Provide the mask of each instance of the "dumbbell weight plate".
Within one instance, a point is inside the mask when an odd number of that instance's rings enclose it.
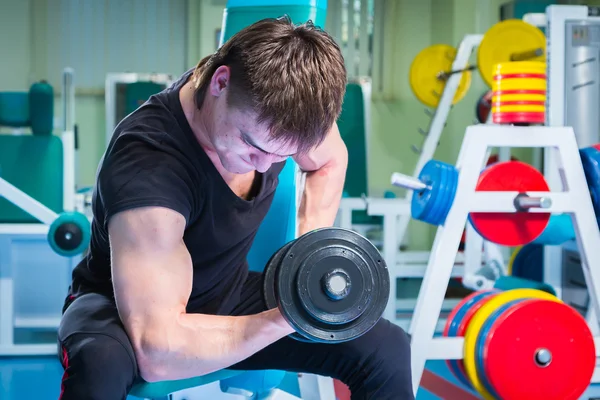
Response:
[[[340,228],[325,228],[310,232],[297,239],[285,251],[275,277],[275,295],[283,315],[298,333],[314,342],[337,343],[347,341],[360,336],[372,328],[381,317],[389,299],[390,282],[387,267],[377,248],[368,240],[355,232]],[[329,284],[329,293],[325,288]],[[337,292],[340,297],[333,296]]]
[[[263,297],[266,303],[267,309],[273,309],[278,307],[276,288],[275,282],[278,276],[277,272],[282,259],[289,248],[292,244],[293,240],[280,248],[268,261],[263,273]],[[297,340],[307,342],[313,342],[296,332],[289,335],[289,336]]]

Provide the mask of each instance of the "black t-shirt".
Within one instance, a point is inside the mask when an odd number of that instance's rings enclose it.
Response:
[[[170,87],[150,99],[118,125],[98,169],[92,204],[94,214],[89,251],[75,269],[69,298],[91,291],[114,296],[111,278],[110,251],[107,226],[110,218],[119,212],[137,207],[160,206],[172,209],[182,214],[186,220],[184,241],[190,253],[193,265],[193,286],[188,305],[188,311],[217,314],[227,314],[238,300],[241,287],[248,274],[247,255],[257,231],[270,207],[278,181],[278,176],[285,163],[277,163],[259,177],[260,187],[255,198],[247,201],[239,197],[231,190],[196,139],[184,115],[179,98],[179,90],[187,81],[192,71],[188,71]]]

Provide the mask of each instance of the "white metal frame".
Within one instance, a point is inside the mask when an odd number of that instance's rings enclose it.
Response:
[[[107,146],[108,145],[112,137],[115,128],[120,121],[118,121],[115,113],[116,101],[116,90],[117,84],[125,83],[146,82],[151,82],[168,86],[174,82],[174,78],[171,74],[161,73],[108,73],[105,82],[105,107],[106,129],[106,136],[105,141]]]
[[[564,191],[554,189],[550,192],[529,192],[529,196],[550,198],[552,203],[549,209],[532,209],[531,212],[567,213],[571,215],[576,234],[576,240],[581,255],[582,265],[590,296],[591,307],[597,312],[600,308],[596,289],[600,287],[600,270],[589,266],[600,265],[600,253],[593,250],[600,247],[600,236],[589,191],[579,153],[578,145],[572,127],[519,127],[484,125],[475,125],[467,128],[456,164],[459,174],[456,196],[444,225],[438,228],[433,247],[419,294],[414,319],[414,329],[411,342],[412,356],[413,389],[416,395],[427,359],[462,359],[464,338],[434,338],[434,330],[444,297],[463,230],[470,212],[515,212],[513,201],[518,192],[475,192],[480,169],[485,163],[486,150],[491,147],[538,147],[553,148],[554,164],[559,170]],[[598,338],[596,338],[596,349],[600,349]],[[599,376],[595,373],[594,382]]]
[[[566,25],[567,21],[599,20],[600,18],[588,16],[588,6],[553,5],[546,8],[546,18],[547,52],[548,56],[547,67],[548,84],[547,89],[547,102],[546,125],[555,127],[566,126],[565,81],[565,73],[566,53],[565,47],[566,35]],[[545,246],[544,253],[544,276],[548,283],[557,288],[557,294],[562,295],[562,246]],[[561,178],[558,174],[551,152],[545,151],[543,156],[544,162],[544,173],[552,189],[560,184]],[[575,132],[579,147],[586,147],[596,143],[591,143],[589,138],[583,138]]]
[[[32,320],[20,320],[15,316],[14,303],[14,274],[9,254],[2,254],[0,248],[0,355],[27,355],[56,354],[56,344],[14,344],[14,329],[18,327],[52,329],[58,328],[59,320],[45,318]],[[48,233],[49,225],[57,218],[58,214],[22,191],[4,179],[0,177],[0,196],[17,206],[41,222],[28,224],[0,224],[0,238],[3,245],[11,246],[11,238],[16,236],[43,237]],[[75,114],[74,71],[67,67],[63,74],[63,128],[61,134],[63,148],[63,211],[74,211],[76,203],[74,129]],[[77,258],[73,256],[72,263],[76,262]],[[70,274],[64,278],[70,279]]]

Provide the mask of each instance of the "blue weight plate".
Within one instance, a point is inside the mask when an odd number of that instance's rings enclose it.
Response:
[[[454,169],[454,167],[437,160],[431,160],[424,165],[419,175],[419,179],[425,183],[431,186],[431,190],[416,191],[412,198],[411,207],[412,218],[436,225],[440,220],[440,207],[444,208],[447,201],[444,195],[448,190],[448,180],[450,179],[449,168]]]
[[[430,198],[430,202],[427,214],[423,217],[423,221],[433,225],[438,226],[443,205],[447,192],[447,183],[449,176],[448,167],[444,164],[440,164],[440,177],[436,184],[432,185],[432,189],[435,189]]]
[[[459,176],[457,169],[453,167],[450,171],[451,182],[449,186],[450,187],[450,191],[443,214],[443,218],[440,223],[440,226],[444,224],[447,216],[449,213],[455,199]]]
[[[485,350],[486,340],[494,323],[503,313],[514,305],[527,299],[522,298],[514,300],[503,305],[493,312],[485,321],[478,335],[476,345],[476,366],[478,375],[487,391],[493,396],[498,399],[500,398],[493,387],[490,383],[485,374]]]
[[[588,185],[596,214],[596,215],[600,215],[600,206],[599,202],[600,198],[600,151],[595,147],[589,147],[580,149],[580,156],[584,170],[585,175]]]
[[[411,207],[414,207],[413,213],[416,219],[426,221],[429,217],[432,208],[439,191],[439,182],[443,180],[444,170],[443,163],[436,160],[431,160],[426,163],[418,178],[428,185],[431,185],[431,189],[418,192],[413,198]]]
[[[472,318],[473,314],[469,312],[474,305],[481,300],[491,295],[500,292],[497,290],[493,290],[489,291],[485,291],[476,293],[467,301],[459,307],[451,318],[446,336],[449,337],[456,337],[461,329],[460,337],[464,334],[466,327],[462,326],[464,319],[468,316]],[[468,377],[465,375],[464,370],[460,365],[463,361],[461,360],[452,359],[447,361],[447,365],[456,378],[468,387],[471,387]]]
[[[451,194],[456,191],[455,185],[452,172],[454,167],[445,164],[444,169],[445,169],[443,185],[441,188],[439,195],[436,200],[435,207],[435,215],[432,219],[432,224],[438,226],[443,224],[447,215],[448,204],[451,198]]]
[[[517,277],[537,282],[544,282],[544,246],[540,244],[531,244],[524,245],[518,252],[513,262],[511,275]]]

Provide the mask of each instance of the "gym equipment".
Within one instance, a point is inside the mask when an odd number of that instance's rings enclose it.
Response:
[[[268,309],[279,307],[284,317],[297,331],[290,336],[298,340],[327,343],[338,343],[354,339],[362,335],[372,328],[380,318],[388,302],[390,282],[386,264],[376,247],[364,237],[352,231],[340,228],[323,228],[312,231],[285,245],[269,260],[264,272],[263,293]]]
[[[514,251],[509,264],[509,273],[514,276],[538,282],[544,282],[543,271],[543,254],[544,246],[536,243],[530,243],[519,247]]]
[[[509,213],[470,212],[469,220],[478,233],[485,239],[500,245],[515,246],[531,242],[543,232],[547,225],[550,217],[549,213],[528,213],[531,208],[549,208],[552,202],[544,197],[531,197],[525,193],[533,191],[544,192],[550,191],[543,175],[530,165],[519,161],[507,161],[490,165],[483,170],[477,183],[476,191],[483,192],[517,192],[514,201],[515,212]],[[436,225],[443,225],[453,203],[458,185],[458,172],[454,166],[433,159],[425,165],[418,179],[394,172],[391,182],[394,185],[414,190],[417,194],[412,198],[411,211],[413,218]]]
[[[122,119],[137,109],[153,95],[158,93],[166,88],[173,83],[175,78],[172,75],[163,73],[110,73],[106,75],[105,84],[105,106],[106,132],[105,143],[108,145],[113,135],[115,128]]]
[[[495,24],[486,32],[482,40],[477,53],[477,58],[478,68],[484,81],[489,87],[493,86],[494,65],[501,63],[515,61],[545,61],[546,39],[542,31],[538,28],[521,20],[515,19],[509,19]]]
[[[472,295],[470,304],[477,308],[470,319],[464,322],[466,329],[464,333],[464,370],[471,386],[486,399],[514,398],[543,399],[551,398],[576,399],[582,394],[590,383],[595,367],[595,346],[591,332],[586,322],[575,310],[547,292],[528,289],[517,289],[508,291]],[[458,319],[457,324],[461,324],[458,311],[452,319]]]
[[[549,199],[543,197],[533,198],[524,193],[533,191],[546,192],[549,188],[543,175],[533,167],[520,161],[509,161],[490,165],[481,174],[475,190],[480,191],[512,191],[520,193],[513,200],[517,212],[508,214],[502,213],[470,213],[469,218],[472,225],[483,238],[497,244],[508,246],[517,246],[531,242],[543,232],[547,225],[550,217],[549,213],[527,213],[530,208],[547,208],[552,204]]]
[[[475,114],[476,114],[476,118],[479,123],[486,123],[488,119],[489,114],[491,110],[492,102],[492,96],[493,92],[490,90],[481,95],[477,102]]]
[[[279,371],[251,371],[249,377],[243,377],[246,371],[238,371],[224,369],[203,376],[186,379],[151,383],[139,381],[134,384],[129,394],[141,398],[167,398],[171,393],[184,391],[195,392],[203,389],[197,387],[220,381],[221,390],[251,398],[292,399],[306,398],[309,394],[325,400],[335,400],[334,384],[331,378],[307,374],[292,375],[298,380],[299,393],[277,389],[284,375]],[[264,266],[265,249],[278,249],[296,237],[296,220],[298,200],[302,187],[302,175],[294,161],[289,158],[279,176],[280,183],[271,207],[257,234],[253,247],[249,254],[248,262],[251,269],[258,270]],[[282,1],[270,0],[248,0],[242,1],[228,0],[227,7],[224,13],[223,33],[220,40],[227,38],[248,24],[267,17],[278,17],[289,12],[293,6],[312,10],[315,4],[314,0],[288,0]],[[254,15],[254,19],[230,19],[234,7],[240,7],[241,11]],[[324,18],[327,7],[326,1],[317,1],[318,19]],[[257,15],[251,11],[260,7],[264,12]],[[294,17],[294,21],[305,22]],[[256,383],[263,382],[262,386]]]
[[[470,71],[477,68],[484,81],[489,87],[493,87],[494,68],[496,64],[514,61],[545,61],[546,40],[544,34],[536,27],[521,20],[512,19],[499,22],[494,25],[475,43],[473,47],[478,45],[477,56],[477,66],[467,65],[468,57],[457,66],[452,63],[457,59],[458,51],[451,46],[443,44],[435,44],[426,48],[419,52],[411,64],[409,75],[410,86],[417,99],[429,107],[437,107],[440,103],[441,95],[450,76],[459,75],[460,80],[453,92],[452,104],[455,104],[464,97],[470,86],[471,78]]]
[[[552,156],[560,159],[560,169],[561,185],[559,189],[526,192],[531,198],[548,199],[549,208],[531,208],[528,213],[567,214],[574,218],[575,239],[589,293],[590,310],[600,310],[599,294],[595,289],[600,286],[600,270],[592,267],[600,264],[600,234],[575,134],[571,127],[528,126],[529,127],[483,124],[478,124],[467,127],[455,166],[460,176],[453,203],[443,225],[438,227],[434,243],[418,296],[411,331],[411,366],[414,392],[416,397],[426,361],[430,359],[463,359],[466,368],[467,362],[475,364],[473,359],[465,358],[466,337],[435,337],[435,330],[449,282],[454,269],[454,262],[464,227],[472,229],[472,224],[467,224],[470,213],[515,213],[515,191],[496,191],[490,192],[477,190],[481,167],[486,162],[488,149],[506,147],[552,148]],[[561,288],[548,281],[547,267],[543,275],[547,285],[555,289]],[[466,262],[464,276],[475,274],[477,270],[469,270],[470,264]],[[589,328],[593,333],[598,331],[597,322],[591,323]],[[590,356],[595,357],[595,349]]]
[[[60,214],[50,226],[48,234],[48,241],[52,249],[58,254],[67,257],[71,257],[82,253],[87,247],[89,243],[91,231],[91,226],[89,220],[84,214],[77,212],[65,212]]]
[[[524,123],[543,124],[545,117],[545,98],[544,94],[546,90],[546,65],[542,62],[523,61],[517,62],[498,63],[494,68],[494,80],[492,86],[493,97],[492,118],[494,123],[503,124]]]
[[[452,103],[455,104],[461,100],[466,94],[471,84],[471,75],[470,70],[474,68],[452,70],[452,63],[456,56],[457,51],[454,47],[444,44],[437,44],[428,47],[419,52],[411,64],[410,71],[410,85],[416,97],[423,103],[432,108],[437,106],[445,85],[450,76],[457,73],[461,74],[461,79]]]
[[[61,126],[58,136],[53,134],[54,118],[54,96],[52,87],[45,81],[35,82],[27,93],[0,94],[0,125],[11,125],[14,134],[0,134],[0,254],[2,259],[0,263],[0,307],[2,311],[0,318],[0,355],[37,355],[56,354],[56,345],[15,338],[15,332],[52,331],[58,328],[65,293],[71,281],[71,271],[80,259],[80,253],[87,245],[89,234],[86,230],[89,224],[79,212],[85,211],[76,207],[75,164],[75,142],[74,99],[73,70],[68,68],[63,71]],[[76,247],[66,247],[64,252],[55,252],[48,235],[53,224],[57,225],[57,239],[63,231],[63,239],[78,239]],[[67,225],[61,226],[56,221],[62,213],[80,221],[77,225],[82,233],[81,237],[68,234],[77,232]],[[17,128],[25,128],[29,126],[33,134],[21,134]],[[18,279],[26,275],[35,277],[34,281]],[[13,113],[7,119],[6,112]]]
[[[600,117],[598,99],[600,84],[595,71],[597,65],[595,61],[600,47],[595,38],[600,29],[600,16],[598,7],[579,5],[552,5],[546,8],[546,31],[548,47],[548,69],[551,73],[551,78],[548,82],[546,126],[571,126],[574,130],[579,148],[591,146],[600,142]],[[544,259],[545,279],[557,288],[565,285],[564,280],[563,266],[567,261],[563,247],[546,247]],[[551,187],[561,185],[563,178],[557,171],[557,167],[563,162],[554,157],[554,152],[546,150],[543,154],[544,173]],[[591,299],[589,309],[592,314],[593,308]]]
[[[491,290],[477,291],[467,296],[453,308],[447,319],[443,333],[443,337],[463,337],[467,327],[476,312],[488,301],[501,291],[493,289]],[[465,370],[463,359],[451,360],[446,360],[446,363],[452,373],[460,382],[469,387],[471,386],[470,382]]]

